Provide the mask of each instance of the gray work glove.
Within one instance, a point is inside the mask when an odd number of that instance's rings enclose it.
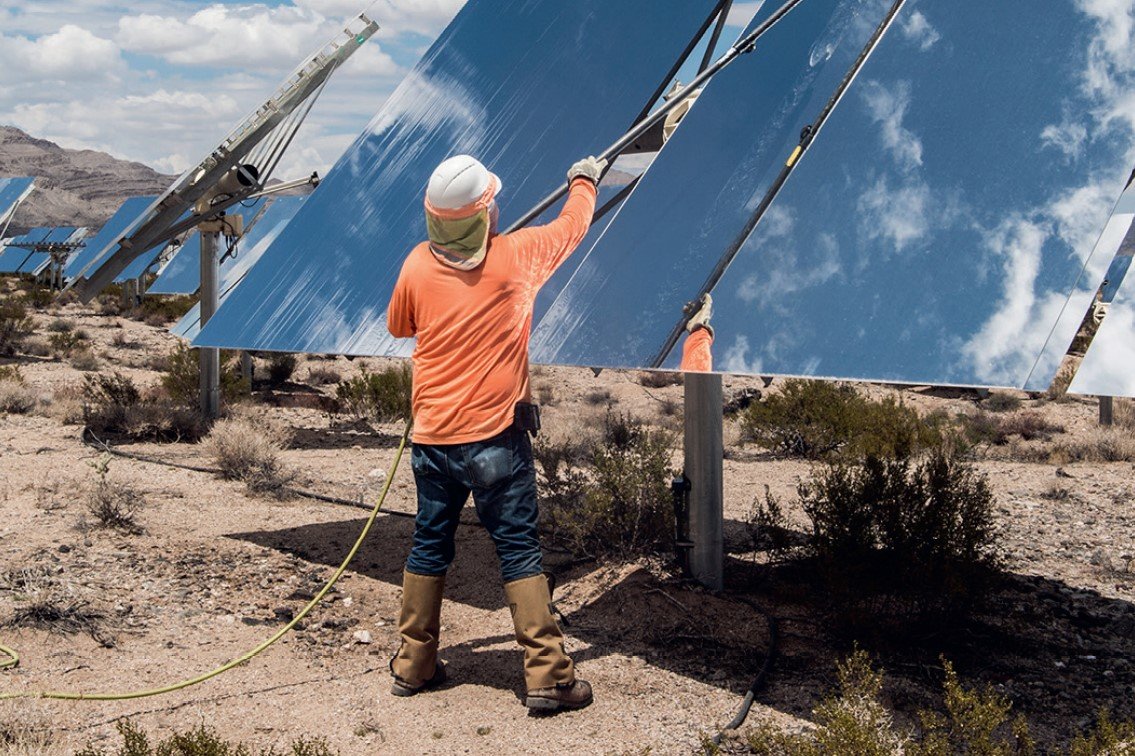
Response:
[[[701,303],[696,312],[690,318],[685,329],[691,334],[699,327],[703,327],[710,331],[711,335],[714,333],[709,323],[712,316],[713,302],[710,294],[706,293],[701,299]]]
[[[568,172],[568,177],[569,183],[577,178],[585,178],[597,185],[602,177],[603,172],[606,168],[608,164],[608,160],[602,160],[591,156],[580,161],[574,164]]]

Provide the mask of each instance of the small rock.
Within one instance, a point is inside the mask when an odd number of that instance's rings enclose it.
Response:
[[[368,473],[368,477],[375,478],[384,479],[386,475],[385,469],[378,468],[374,468]]]
[[[58,547],[58,551],[65,554],[70,552],[72,550],[70,546],[63,544]]]
[[[344,607],[350,607],[353,603],[353,598],[348,596],[342,599],[342,603]]]
[[[373,639],[371,633],[366,630],[359,630],[354,633],[353,636],[354,641],[359,644],[368,645],[372,643]]]

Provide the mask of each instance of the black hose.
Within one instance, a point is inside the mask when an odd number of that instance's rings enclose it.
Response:
[[[766,684],[777,654],[779,638],[778,620],[747,597],[737,595],[732,598],[748,606],[764,618],[769,628],[769,637],[768,650],[763,664],[757,674],[749,685],[737,714],[721,731],[712,738],[712,742],[716,745],[720,745],[726,731],[736,730],[741,727],[746,720],[757,695]]]

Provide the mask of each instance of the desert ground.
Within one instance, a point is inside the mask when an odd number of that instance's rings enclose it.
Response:
[[[794,527],[808,527],[793,494],[814,463],[784,458],[741,440],[735,421],[726,420],[726,592],[715,595],[681,579],[670,555],[594,560],[549,552],[570,651],[596,692],[594,706],[551,717],[529,717],[522,703],[521,665],[490,542],[469,507],[443,604],[442,654],[452,678],[442,689],[407,699],[390,697],[387,661],[396,648],[401,569],[410,544],[413,520],[384,513],[338,587],[294,632],[256,659],[216,679],[169,695],[122,702],[18,700],[0,703],[0,720],[43,733],[46,753],[71,753],[89,744],[113,750],[119,742],[114,723],[124,716],[155,736],[203,724],[254,747],[285,747],[299,736],[323,738],[338,753],[692,753],[730,720],[768,651],[769,622],[739,595],[780,620],[779,656],[747,722],[805,729],[812,710],[834,684],[836,662],[851,650],[854,641],[831,632],[824,620],[825,597],[764,570],[753,552],[745,524],[766,488],[784,502]],[[141,495],[136,534],[93,527],[86,503],[102,452],[83,439],[80,387],[86,374],[120,372],[144,388],[158,384],[161,360],[177,343],[163,326],[71,303],[33,313],[38,340],[60,319],[86,334],[94,361],[23,354],[0,361],[17,369],[37,399],[31,412],[0,414],[0,569],[10,581],[0,587],[0,642],[20,652],[20,666],[0,673],[0,693],[60,690],[109,692],[165,685],[207,671],[256,645],[291,617],[329,577],[355,539],[393,461],[401,426],[353,423],[327,409],[335,386],[307,382],[312,370],[351,375],[386,364],[378,359],[302,358],[292,380],[275,390],[259,387],[240,410],[291,431],[284,461],[297,487],[361,504],[354,507],[304,498],[251,494],[243,483],[151,460],[208,468],[213,462],[202,443],[136,443],[115,447],[153,460],[111,459],[107,476]],[[884,697],[902,723],[939,698],[942,655],[952,660],[966,685],[991,685],[1027,717],[1042,744],[1064,744],[1102,708],[1135,717],[1135,467],[1131,461],[1077,461],[1044,452],[1054,443],[1131,449],[1135,421],[1122,403],[1116,430],[1099,431],[1095,400],[1020,395],[1020,413],[1037,413],[1064,430],[1049,438],[978,449],[976,465],[993,487],[1007,573],[987,605],[965,625],[870,649],[887,676]],[[545,435],[587,434],[610,411],[632,414],[662,428],[681,429],[681,385],[644,387],[640,373],[537,366],[532,381],[545,406]],[[15,623],[21,599],[11,577],[29,569],[52,577],[88,621],[71,632]],[[974,413],[980,397],[965,391],[873,386],[863,390],[879,396],[896,393],[921,412]],[[386,506],[391,514],[415,511],[414,483],[407,460],[397,471]],[[758,379],[725,377],[726,399],[746,389],[777,391]]]

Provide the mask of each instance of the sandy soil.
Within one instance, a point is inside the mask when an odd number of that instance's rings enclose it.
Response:
[[[571,652],[596,690],[595,706],[545,719],[526,716],[520,664],[490,542],[478,527],[462,528],[443,610],[443,653],[453,680],[441,690],[405,700],[388,696],[387,660],[395,649],[401,573],[413,523],[385,515],[334,594],[295,633],[252,662],[206,684],[158,698],[116,703],[30,701],[0,707],[0,718],[42,722],[56,735],[51,752],[67,753],[89,742],[111,746],[116,718],[127,716],[156,735],[202,723],[256,746],[285,745],[300,734],[324,737],[342,753],[642,753],[689,753],[731,718],[767,649],[767,622],[728,593],[715,596],[677,580],[665,559],[571,565],[552,553]],[[141,536],[86,529],[85,495],[96,473],[86,464],[100,455],[81,442],[79,425],[63,423],[58,398],[54,410],[0,417],[0,565],[4,571],[43,565],[72,585],[77,599],[99,616],[97,633],[60,634],[0,625],[0,641],[21,651],[21,667],[0,674],[0,691],[56,689],[102,692],[162,685],[203,672],[253,647],[301,607],[330,574],[361,529],[366,512],[299,498],[283,501],[249,495],[243,486],[201,473],[116,458],[109,475],[145,494]],[[1130,463],[1053,465],[989,458],[978,463],[996,491],[1010,575],[987,610],[970,625],[879,653],[889,675],[886,694],[903,717],[932,702],[940,683],[939,653],[950,656],[966,682],[989,682],[1013,699],[1047,741],[1064,741],[1102,706],[1135,716],[1135,467]],[[799,726],[834,681],[834,664],[849,648],[848,640],[832,637],[821,618],[825,599],[753,565],[743,523],[766,485],[787,503],[811,467],[738,444],[732,426],[725,470],[729,585],[781,619],[781,657],[750,719]],[[374,500],[401,429],[345,427],[317,408],[316,389],[297,385],[258,400],[257,408],[294,429],[295,441],[285,458],[304,488],[350,499]],[[636,374],[539,367],[533,381],[548,405],[544,424],[555,434],[593,425],[609,407],[643,416],[664,427],[680,428],[681,387],[643,388]],[[121,370],[142,385],[157,383],[152,361],[175,343],[162,329],[72,306],[38,318],[40,329],[59,314],[90,334],[104,371]],[[73,395],[83,375],[62,360],[24,358],[19,371],[45,400]],[[1086,399],[1052,404],[1026,398],[1026,406],[1065,427],[1064,440],[1091,437],[1097,408]],[[974,411],[973,399],[954,392],[907,390],[904,399],[923,410]],[[129,450],[183,463],[211,464],[197,445],[136,444]],[[407,465],[402,465],[387,508],[412,513],[415,488]],[[380,362],[314,359],[295,371],[301,383],[311,367],[334,367],[345,375]],[[758,379],[726,379],[727,394],[763,386]],[[10,592],[0,591],[0,623],[7,623],[16,607]],[[789,505],[792,522],[803,528],[803,514]]]

